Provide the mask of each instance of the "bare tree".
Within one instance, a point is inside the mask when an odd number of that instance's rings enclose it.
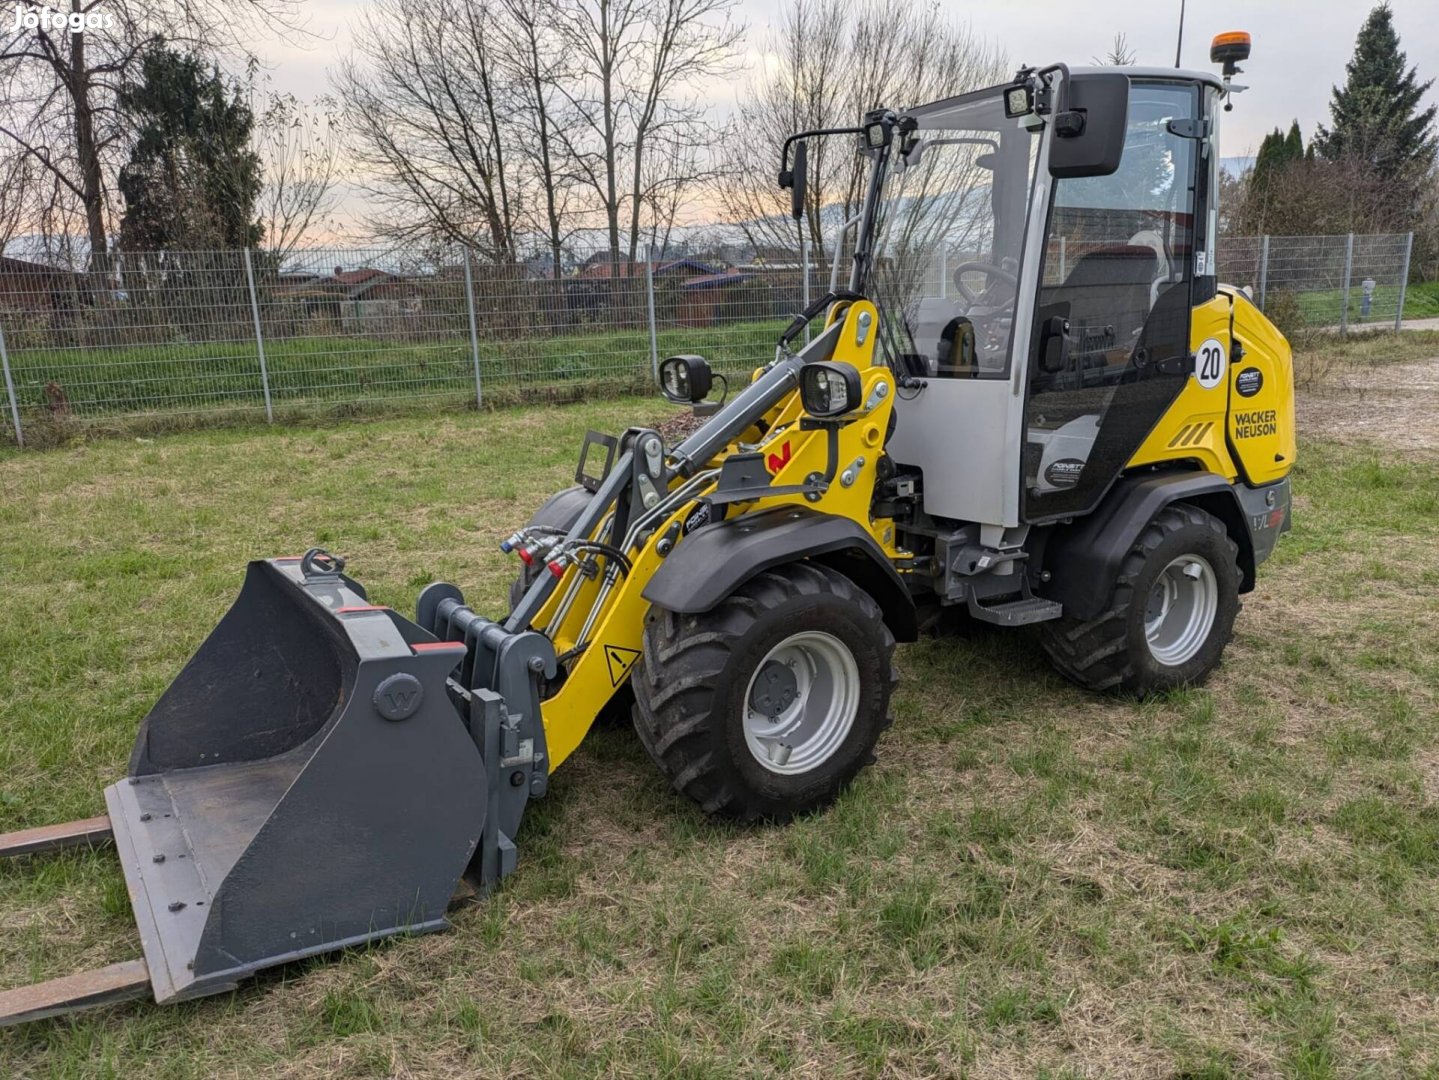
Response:
[[[658,177],[653,173],[656,163],[667,159],[666,148],[704,145],[709,138],[704,109],[690,96],[697,81],[730,75],[743,28],[731,18],[736,0],[560,0],[560,27],[576,68],[562,89],[576,113],[578,124],[564,134],[567,149],[582,182],[593,191],[603,216],[612,260],[624,250],[633,261],[641,235],[647,192],[687,185],[691,177]]]
[[[29,208],[33,204],[31,188],[34,182],[34,165],[25,155],[11,153],[0,159],[0,255],[4,254],[10,241],[20,233],[27,219]]]
[[[478,245],[488,257],[504,262],[513,258],[517,212],[506,155],[514,138],[502,131],[500,117],[508,116],[515,89],[498,57],[500,37],[494,9],[484,0],[438,0],[427,9],[427,19],[413,19],[407,0],[377,0],[356,28],[357,53],[344,61],[334,81],[343,108],[348,151],[368,177],[360,186],[379,206],[369,223],[378,234],[395,239],[441,239]]]
[[[563,273],[563,247],[568,234],[575,177],[568,161],[563,133],[576,117],[560,87],[570,74],[552,0],[500,0],[506,17],[498,28],[524,116],[517,118],[527,133],[517,141],[517,151],[528,158],[537,192],[535,198],[525,201],[525,205],[543,205],[543,213],[533,215],[547,243],[552,275],[558,279]]]
[[[0,40],[0,137],[41,169],[55,195],[32,209],[48,226],[66,230],[82,221],[93,263],[104,258],[116,213],[114,174],[125,154],[125,123],[116,105],[117,95],[147,49],[161,39],[193,51],[242,50],[241,41],[259,25],[284,34],[302,33],[300,0],[159,0],[147,4],[104,3],[100,0],[59,0],[56,11],[34,10]]]
[[[777,189],[778,150],[786,136],[799,130],[857,124],[866,111],[881,106],[900,107],[951,96],[1003,81],[1009,69],[1004,55],[961,23],[945,16],[937,4],[908,0],[790,0],[767,46],[777,61],[751,78],[721,148],[726,167],[714,189],[718,202],[754,246],[794,246],[795,226],[789,219],[789,194]],[[827,258],[825,230],[851,217],[859,206],[866,174],[849,138],[815,139],[809,149],[806,212],[802,227],[819,259]]]
[[[262,161],[264,183],[256,207],[264,231],[265,245],[282,259],[302,243],[307,233],[331,214],[336,204],[335,187],[341,170],[336,119],[332,102],[323,101],[317,106],[307,106],[291,94],[271,94],[266,104],[256,109],[255,149]]]

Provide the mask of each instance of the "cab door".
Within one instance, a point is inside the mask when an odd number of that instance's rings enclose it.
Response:
[[[1040,288],[1032,332],[1021,473],[1024,521],[1041,522],[1080,515],[1092,510],[1184,388],[1195,369],[1190,339],[1197,269],[1213,288],[1212,270],[1196,239],[1196,222],[1204,220],[1200,187],[1208,162],[1202,162],[1201,94],[1194,83],[1135,79],[1131,83],[1125,142],[1118,169],[1108,176],[1056,179],[1051,199]]]

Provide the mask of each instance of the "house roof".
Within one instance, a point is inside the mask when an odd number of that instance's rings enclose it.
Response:
[[[680,288],[685,291],[695,291],[722,288],[741,283],[749,279],[750,275],[736,271],[721,271],[688,279],[680,284]]]
[[[0,255],[0,273],[13,274],[41,274],[71,276],[76,272],[62,268]]]

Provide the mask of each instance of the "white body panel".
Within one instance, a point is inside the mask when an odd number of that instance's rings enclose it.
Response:
[[[930,515],[1011,528],[1019,524],[1022,449],[1025,439],[1025,390],[1051,182],[1048,172],[1048,137],[1046,133],[1039,151],[1038,169],[1029,209],[1011,349],[1009,379],[930,378],[920,394],[908,400],[902,393],[894,404],[898,424],[887,450],[896,463],[919,468],[924,476],[923,509]]]

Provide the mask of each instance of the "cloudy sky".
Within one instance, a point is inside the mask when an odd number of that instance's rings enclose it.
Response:
[[[1248,157],[1268,130],[1298,118],[1307,140],[1328,115],[1327,106],[1332,85],[1341,81],[1358,30],[1371,4],[1333,0],[1255,0],[1247,4],[1216,4],[1190,0],[1185,28],[1183,66],[1208,69],[1208,43],[1216,32],[1245,29],[1254,36],[1253,55],[1240,81],[1250,86],[1223,121],[1222,154],[1227,157]],[[975,30],[1005,47],[1013,61],[1036,65],[1058,60],[1083,63],[1106,52],[1117,31],[1123,31],[1140,64],[1172,66],[1180,0],[987,0],[940,0],[943,9],[970,21]],[[257,42],[276,87],[310,99],[328,90],[329,69],[349,47],[349,27],[364,0],[309,0],[309,28],[317,36],[303,47]],[[1439,3],[1434,0],[1391,0],[1403,47],[1424,78],[1439,76]],[[737,14],[748,26],[752,62],[759,65],[777,4],[772,0],[739,0]],[[707,91],[716,107],[723,110],[734,98],[740,83],[718,82]],[[412,6],[417,18],[424,18],[425,4],[418,1]]]

